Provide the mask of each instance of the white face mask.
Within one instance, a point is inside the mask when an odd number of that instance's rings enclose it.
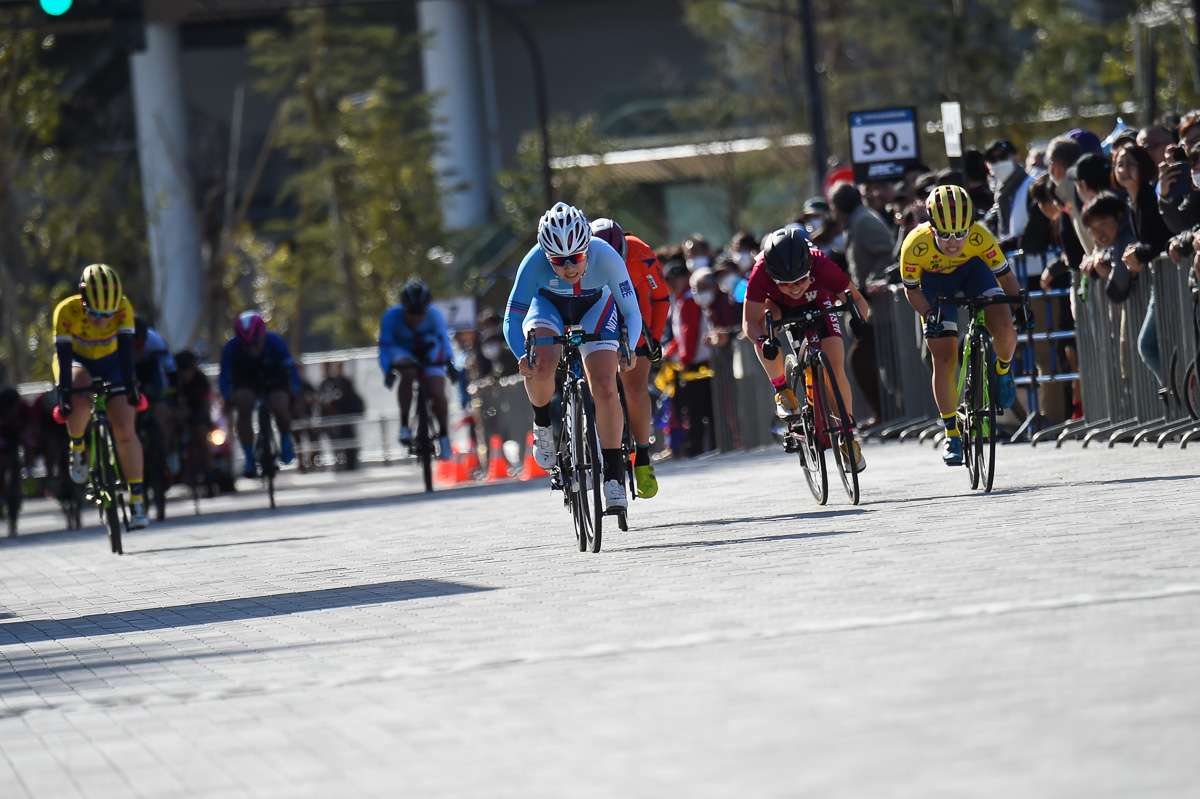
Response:
[[[486,341],[481,346],[481,351],[484,357],[490,361],[494,361],[500,358],[502,351],[502,347],[498,341]]]
[[[687,261],[689,269],[693,272],[700,268],[707,267],[710,265],[710,258],[707,256],[697,256]]]
[[[1194,171],[1191,173],[1192,177],[1193,186],[1200,186],[1200,171]]]
[[[1011,160],[1005,159],[992,164],[990,166],[993,182],[993,190],[998,190],[1014,171],[1016,167],[1015,163]]]
[[[739,278],[737,274],[733,273],[729,273],[724,275],[718,280],[718,284],[723,291],[732,295],[733,291],[737,284]]]
[[[695,293],[695,297],[697,302],[701,307],[706,308],[711,306],[715,300],[715,294],[713,290],[710,289],[701,291]]]
[[[737,260],[738,268],[743,271],[748,271],[753,265],[754,259],[752,253],[743,250],[738,253]]]

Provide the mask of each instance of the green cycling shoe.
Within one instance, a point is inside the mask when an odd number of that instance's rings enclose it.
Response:
[[[634,473],[637,491],[637,496],[641,498],[650,498],[656,495],[658,489],[658,485],[652,464],[644,466],[634,466]]]

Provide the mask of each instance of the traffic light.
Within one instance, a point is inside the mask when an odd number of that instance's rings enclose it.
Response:
[[[42,11],[51,16],[57,17],[62,15],[70,10],[73,4],[73,0],[39,0],[39,4]]]
[[[59,36],[86,35],[107,35],[112,46],[120,51],[137,52],[145,49],[145,39],[142,0],[37,0],[42,16],[38,28]]]

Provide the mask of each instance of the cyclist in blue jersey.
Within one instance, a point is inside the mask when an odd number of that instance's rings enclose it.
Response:
[[[285,464],[291,463],[295,457],[291,435],[291,398],[300,392],[300,377],[289,349],[283,338],[267,329],[264,321],[258,311],[246,311],[239,316],[234,325],[235,335],[223,347],[218,385],[225,405],[236,409],[236,429],[245,457],[244,477],[253,477],[256,472],[252,421],[254,407],[260,388],[267,393],[267,400],[280,432],[280,461]]]
[[[382,318],[379,339],[379,359],[386,387],[390,389],[396,381],[395,367],[420,366],[419,379],[430,396],[439,428],[439,454],[443,460],[452,456],[448,435],[448,409],[445,391],[446,366],[452,357],[452,348],[444,318],[440,310],[432,304],[432,295],[426,284],[417,278],[411,278],[401,290],[400,303],[386,311]],[[397,396],[401,417],[400,444],[411,446],[411,431],[408,423],[417,369],[401,369]]]
[[[538,226],[538,243],[523,257],[505,311],[503,330],[508,346],[519,359],[519,366],[534,413],[534,459],[544,470],[554,465],[555,455],[549,406],[555,391],[555,376],[561,353],[560,345],[538,345],[533,366],[525,349],[525,337],[531,329],[538,338],[564,334],[566,323],[581,324],[586,332],[606,335],[606,339],[581,346],[586,381],[595,401],[597,427],[603,457],[605,510],[612,513],[628,507],[622,476],[621,442],[623,430],[623,415],[617,391],[617,372],[633,369],[637,354],[629,346],[627,360],[619,357],[617,308],[635,343],[643,324],[637,296],[623,258],[605,240],[593,237],[585,215],[562,201],[545,213]]]

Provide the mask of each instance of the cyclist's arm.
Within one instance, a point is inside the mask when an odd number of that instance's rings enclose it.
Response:
[[[53,322],[55,335],[55,362],[58,388],[70,388],[72,380],[72,371],[71,367],[74,356],[72,336],[67,328],[66,313],[66,307],[74,298],[62,301],[55,309]]]
[[[503,334],[510,349],[519,360],[526,352],[522,327],[529,309],[529,305],[537,289],[537,274],[540,263],[547,263],[536,245],[525,257],[517,271],[515,281],[506,305],[503,323]]]
[[[135,381],[136,373],[134,350],[134,335],[132,331],[120,330],[117,336],[117,346],[118,360],[123,382],[127,387]]]
[[[919,288],[910,288],[906,286],[905,289],[906,298],[917,314],[923,318],[932,310],[932,307]]]
[[[230,397],[232,392],[231,380],[234,358],[234,348],[236,345],[236,339],[231,339],[222,347],[221,361],[218,382],[218,389],[223,399],[227,401]]]
[[[632,344],[636,344],[636,332],[642,329],[642,315],[639,307],[637,294],[628,270],[623,260],[610,248],[599,248],[599,266],[606,269],[608,278],[607,283],[625,322],[627,330],[634,331]]]
[[[450,338],[444,317],[438,309],[431,306],[429,312],[433,317],[434,331],[437,338],[442,355],[442,359],[448,366],[453,358],[454,350]]]
[[[998,276],[997,278],[1006,295],[1014,296],[1020,293],[1020,287],[1014,272],[1010,270],[1005,273]]]
[[[400,323],[403,323],[403,311],[402,306],[396,306],[386,311],[383,316],[379,335],[379,361],[381,369],[386,376],[390,372],[393,360],[393,348],[397,346],[397,339],[395,329],[398,316]]]
[[[869,307],[864,295],[860,292],[858,288],[851,284],[848,288],[852,299],[859,313],[863,320],[867,320],[869,313]]]

